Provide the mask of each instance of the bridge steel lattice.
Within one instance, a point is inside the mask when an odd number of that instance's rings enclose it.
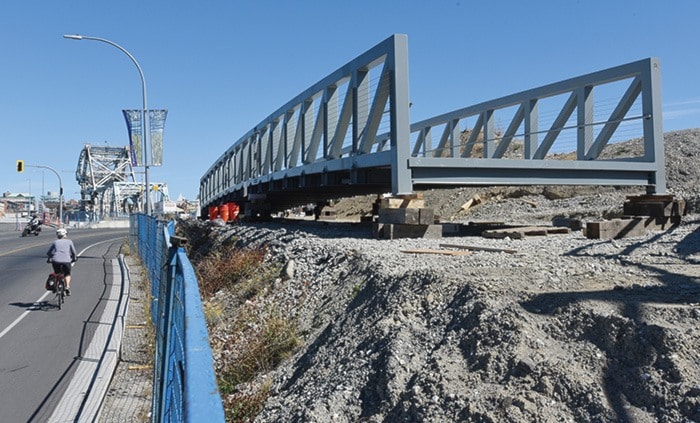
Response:
[[[145,209],[145,184],[136,180],[132,164],[129,147],[94,146],[86,143],[80,154],[76,171],[76,180],[81,188],[81,203],[85,211],[94,212],[98,220],[107,217],[126,217],[135,212]],[[158,182],[149,182],[149,191],[152,201],[159,202],[169,199],[167,184]]]
[[[251,201],[263,201],[272,212],[312,202],[360,194],[409,194],[416,188],[491,185],[638,185],[646,187],[647,193],[665,193],[665,182],[659,60],[651,58],[573,78],[461,109],[412,124],[409,118],[408,56],[406,35],[393,35],[307,89],[262,121],[232,145],[205,173],[200,181],[200,199],[204,216],[208,206],[234,201],[244,206]],[[606,148],[617,141],[630,139],[630,133],[641,137],[642,151],[632,151],[626,156],[606,156]]]

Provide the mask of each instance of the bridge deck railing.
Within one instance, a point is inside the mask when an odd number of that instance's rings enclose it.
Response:
[[[663,136],[661,123],[660,68],[658,59],[650,58],[544,86],[443,114],[411,125],[411,158],[409,162],[414,184],[436,185],[475,184],[529,184],[533,183],[631,185],[646,185],[656,192],[665,192]],[[604,155],[607,146],[636,137],[642,138],[642,149],[614,158]]]

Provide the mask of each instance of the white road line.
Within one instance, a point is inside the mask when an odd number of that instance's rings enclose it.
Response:
[[[5,329],[1,332],[0,333],[0,340],[5,335],[24,318],[31,312],[36,310],[28,309],[22,314],[13,322]],[[46,291],[34,304],[40,303],[45,297],[51,293],[51,291]]]

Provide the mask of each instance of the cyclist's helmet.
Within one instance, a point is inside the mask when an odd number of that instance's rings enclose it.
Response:
[[[67,230],[63,228],[58,228],[60,229],[57,229],[56,233],[59,238],[62,238],[66,236],[67,234]]]

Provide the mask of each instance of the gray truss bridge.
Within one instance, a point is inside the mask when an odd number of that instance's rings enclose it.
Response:
[[[81,203],[86,211],[96,213],[100,218],[107,217],[122,217],[134,212],[144,209],[144,184],[136,181],[128,147],[93,146],[87,143],[81,152],[76,172],[76,179],[81,188]],[[160,183],[152,183],[152,191],[157,191],[161,197],[167,198],[167,185]]]
[[[261,121],[228,148],[203,175],[200,181],[200,198],[204,217],[208,207],[234,201],[245,209],[255,202],[263,204],[266,210],[277,211],[301,205],[360,194],[410,194],[417,188],[494,185],[640,185],[650,194],[666,192],[660,88],[660,65],[658,59],[650,58],[554,83],[460,109],[411,124],[409,114],[408,49],[406,35],[393,35],[316,83]],[[643,149],[623,158],[606,156],[606,145],[641,137]]]

